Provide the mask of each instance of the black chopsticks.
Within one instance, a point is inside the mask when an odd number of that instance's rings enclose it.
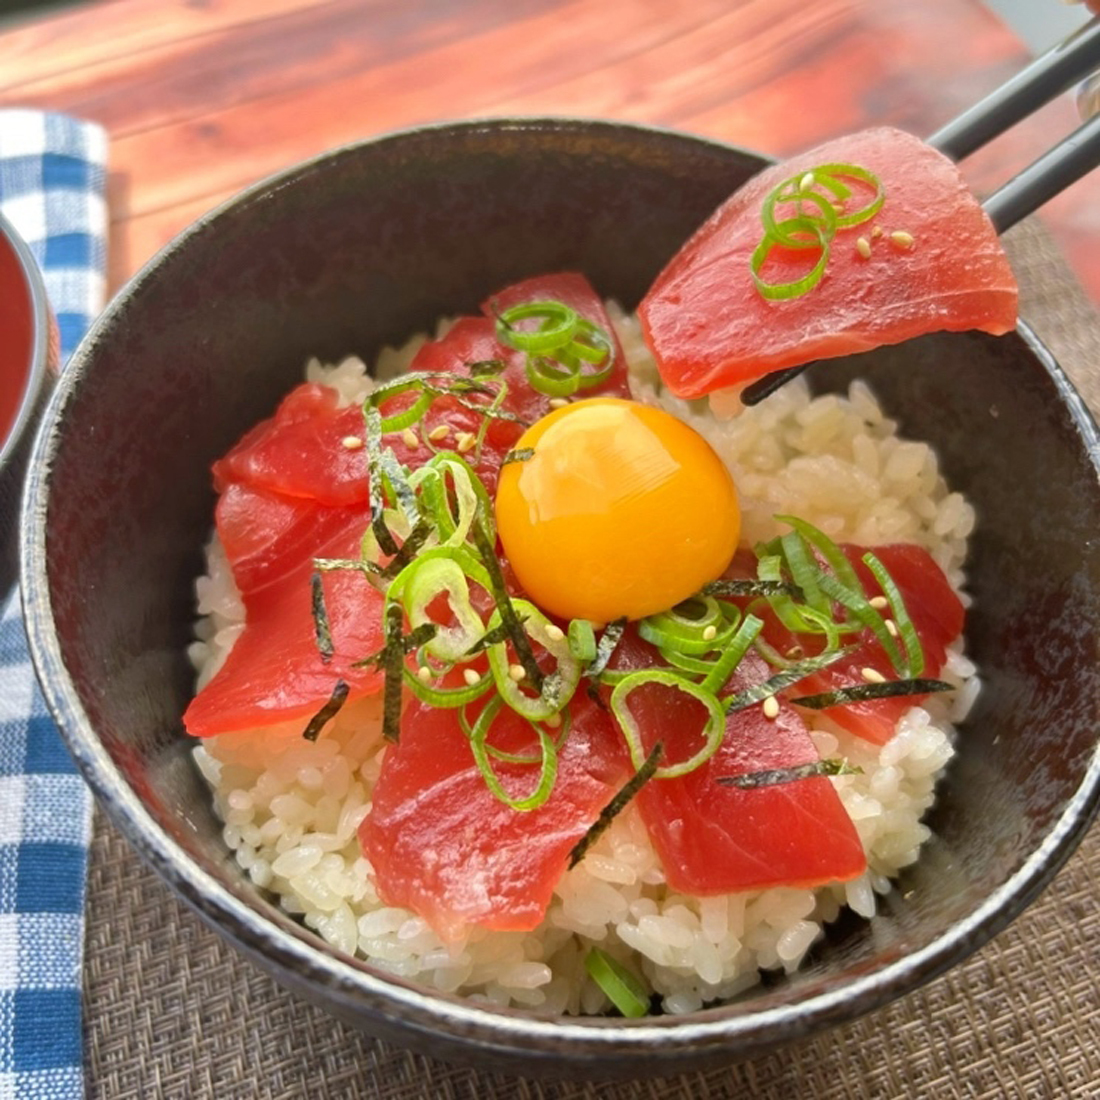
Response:
[[[964,158],[1092,73],[1100,68],[1100,17],[1096,17],[1029,65],[1014,77],[931,136],[928,143],[956,161]],[[1011,227],[1100,164],[1100,115],[1096,115],[1009,181],[982,203],[999,234]],[[744,406],[755,405],[813,364],[809,363],[771,373],[747,386],[740,396]]]

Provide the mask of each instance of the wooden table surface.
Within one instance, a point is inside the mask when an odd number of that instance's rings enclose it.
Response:
[[[193,218],[252,182],[333,146],[419,123],[476,116],[550,114],[599,117],[669,126],[780,156],[873,122],[887,122],[927,135],[1023,66],[1029,54],[1013,33],[978,0],[546,0],[108,0],[32,17],[0,33],[0,105],[57,109],[99,121],[110,132],[111,285],[116,288]],[[1100,302],[1100,173],[1049,203],[1041,215],[1094,301]],[[990,191],[1077,124],[1068,95],[965,162],[965,172],[979,194]]]

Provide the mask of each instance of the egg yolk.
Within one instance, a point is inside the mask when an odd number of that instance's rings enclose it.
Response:
[[[514,450],[534,452],[503,466],[495,502],[499,537],[521,587],[540,608],[562,618],[584,618],[602,625],[624,615],[632,620],[664,610],[685,599],[723,572],[736,550],[741,518],[732,476],[706,441],[693,429],[662,410],[619,399],[599,398],[576,402],[548,414],[524,433]]]

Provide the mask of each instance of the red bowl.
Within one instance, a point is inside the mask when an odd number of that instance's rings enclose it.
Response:
[[[18,535],[19,499],[34,432],[58,372],[59,344],[57,328],[49,306],[41,272],[30,250],[9,223],[0,215],[0,597],[8,591],[18,572]]]

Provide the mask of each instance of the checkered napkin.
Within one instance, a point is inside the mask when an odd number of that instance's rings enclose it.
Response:
[[[0,616],[0,1100],[72,1100],[83,1096],[81,993],[85,876],[91,828],[91,799],[60,738],[37,687],[27,649],[17,592],[6,601]],[[47,292],[59,325],[63,363],[105,303],[106,217],[105,190],[106,134],[97,125],[64,116],[29,110],[0,110],[0,210],[25,240],[43,270]]]

